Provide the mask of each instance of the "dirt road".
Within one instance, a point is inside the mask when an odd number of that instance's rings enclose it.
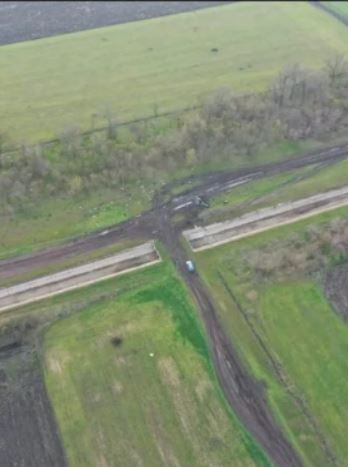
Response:
[[[259,167],[242,169],[229,172],[221,172],[200,176],[192,176],[166,185],[155,197],[153,208],[135,218],[56,247],[21,256],[0,261],[0,288],[2,278],[9,278],[24,273],[28,273],[34,268],[44,266],[62,258],[70,258],[87,253],[125,239],[134,239],[142,241],[158,238],[156,227],[157,218],[167,214],[171,217],[179,212],[185,217],[181,225],[183,230],[194,226],[197,212],[193,204],[194,195],[202,196],[208,199],[217,194],[230,189],[231,185],[255,180],[321,162],[333,163],[348,157],[348,143],[340,146],[330,147],[319,152],[312,152],[300,157],[294,157],[280,162],[264,165]],[[170,190],[175,186],[185,185],[189,181],[195,182],[195,187],[187,190],[179,196],[172,196]],[[165,194],[169,196],[169,200],[164,201]]]
[[[214,304],[204,284],[198,274],[191,274],[187,272],[185,262],[187,255],[180,241],[181,233],[170,221],[169,217],[165,216],[158,218],[159,237],[170,253],[178,271],[185,281],[191,291],[201,313],[209,338],[210,348],[217,376],[227,400],[248,431],[254,436],[275,464],[282,467],[301,466],[302,464],[296,452],[278,426],[268,407],[262,388],[248,373],[241,363],[238,354],[230,340],[225,333],[218,318]]]
[[[171,187],[187,183],[187,179],[165,186],[154,198],[152,209],[133,219],[61,246],[22,257],[13,258],[0,262],[0,278],[12,277],[19,273],[27,272],[35,267],[49,264],[62,257],[70,257],[102,247],[126,238],[138,239],[142,241],[155,238],[163,242],[196,301],[205,323],[217,375],[228,401],[247,429],[261,445],[275,464],[282,467],[302,465],[297,454],[278,426],[268,406],[262,389],[243,366],[233,345],[225,334],[217,315],[215,305],[198,275],[189,275],[185,268],[186,253],[180,242],[182,229],[193,225],[199,211],[192,201],[194,195],[209,197],[230,188],[232,184],[238,184],[320,162],[334,162],[347,157],[348,144],[331,148],[315,153],[252,169],[243,169],[227,173],[217,173],[190,179],[195,182],[195,187],[178,196],[171,196]],[[5,459],[13,459],[8,465],[31,465],[23,463],[15,447],[25,434],[13,429],[7,436],[5,442],[7,447]],[[54,442],[59,466],[65,466],[58,440],[55,434],[55,428],[50,415],[48,401],[43,399],[40,403],[42,410],[47,410],[46,419],[51,421],[45,428]],[[34,440],[42,450],[41,458],[45,459],[52,454],[52,447],[46,445],[45,435],[33,420],[30,440]],[[11,404],[5,400],[0,409],[0,418],[6,420],[11,412]],[[178,212],[182,213],[184,220],[179,224],[174,225],[173,216]],[[37,460],[36,467],[45,467],[52,464]],[[28,392],[33,391],[34,378],[28,385]],[[20,421],[20,412],[15,415]]]

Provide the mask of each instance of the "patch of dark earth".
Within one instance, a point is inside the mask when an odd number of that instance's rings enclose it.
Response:
[[[334,309],[344,320],[348,325],[348,263],[340,265],[327,272],[324,281],[324,287],[326,295],[328,298]]]
[[[53,414],[46,391],[36,351],[28,346],[19,347],[16,352],[8,343],[8,350],[0,352],[0,463],[2,467],[66,467],[67,464],[60,440]]]
[[[42,369],[42,338],[46,327],[55,321],[81,311],[88,305],[100,303],[106,299],[115,298],[115,292],[100,292],[84,300],[63,305],[51,306],[38,317],[30,316],[26,318],[19,318],[0,326],[0,467],[67,467],[68,463],[65,457],[57,425],[46,389]]]
[[[128,2],[120,1],[48,1],[42,2],[25,1],[21,2],[7,1],[0,1],[0,45],[58,35],[117,24],[141,20],[222,5],[235,2],[225,1],[180,1],[132,1]]]

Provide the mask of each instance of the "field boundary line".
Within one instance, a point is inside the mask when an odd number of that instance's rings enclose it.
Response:
[[[177,115],[179,116],[188,112],[201,109],[203,105],[193,105],[195,106],[180,108],[176,109],[154,115],[150,115],[136,118],[131,120],[121,121],[119,123],[115,122],[114,125],[117,131],[117,128],[130,126],[134,124],[143,123],[154,120],[158,119]],[[46,148],[54,145],[60,142],[60,138],[58,137],[44,140],[39,140],[36,142],[27,144],[23,144],[15,146],[11,146],[5,147],[4,151],[0,154],[5,155],[9,155],[13,153],[19,152],[23,146],[30,148],[34,148],[38,146]],[[81,131],[80,136],[84,137],[105,131],[105,133],[108,129],[108,125],[87,129]],[[67,124],[66,127],[70,127]]]

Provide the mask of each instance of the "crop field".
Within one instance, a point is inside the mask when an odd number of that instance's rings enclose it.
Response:
[[[134,21],[209,7],[223,2],[192,1],[182,2],[149,1],[143,2],[116,2],[100,1],[96,4],[72,3],[62,5],[57,1],[53,1],[43,4],[32,2],[25,4],[20,4],[15,1],[8,1],[0,6],[0,44],[5,44],[51,36],[78,31]],[[41,21],[36,21],[39,16]]]
[[[230,412],[217,385],[211,365],[204,333],[188,296],[169,263],[164,263],[141,273],[141,286],[136,285],[140,274],[136,273],[113,282],[118,292],[116,298],[101,301],[84,309],[79,313],[53,325],[45,335],[44,348],[45,375],[48,392],[54,408],[64,446],[70,466],[121,465],[142,465],[161,466],[167,463],[174,465],[233,465],[237,466],[268,465],[267,459]]]
[[[309,272],[293,265],[292,274],[281,274],[281,262],[268,269],[269,273],[258,273],[250,261],[262,262],[261,252],[268,246],[267,257],[271,257],[271,251],[278,252],[285,257],[290,240],[294,242],[288,257],[297,258],[301,255],[300,242],[306,246],[306,228],[315,229],[325,233],[327,224],[335,219],[348,220],[348,208],[342,208],[290,226],[286,226],[210,250],[195,255],[199,268],[217,303],[221,318],[233,342],[250,371],[263,385],[270,405],[280,424],[300,453],[306,465],[344,465],[348,456],[346,437],[348,397],[347,374],[348,329],[346,323],[333,309],[326,296],[322,280],[323,269]],[[329,270],[339,261],[346,261],[347,257],[336,257],[328,247],[321,249],[320,257]],[[319,252],[314,253],[313,259],[318,257]],[[306,261],[311,261],[310,253]]]
[[[348,33],[346,27],[334,18],[304,2],[267,2],[257,3],[240,2],[232,4],[176,15],[8,45],[0,47],[0,105],[3,110],[0,117],[1,131],[14,142],[43,140],[52,137],[67,126],[80,125],[83,129],[106,124],[101,115],[109,108],[123,121],[187,107],[197,103],[199,98],[222,86],[229,86],[237,92],[263,89],[283,66],[298,63],[311,67],[320,67],[327,58],[336,52],[347,53]]]

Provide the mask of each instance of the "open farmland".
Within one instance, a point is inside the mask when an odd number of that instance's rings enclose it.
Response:
[[[203,333],[187,294],[167,262],[146,271],[146,279],[141,287],[125,287],[126,277],[121,281],[127,292],[119,293],[117,298],[89,306],[79,314],[61,321],[51,327],[45,338],[45,369],[48,392],[52,401],[70,466],[121,465],[206,465],[268,465],[266,458],[228,410],[212,372],[209,354]],[[128,276],[130,284],[139,273]]]
[[[73,14],[89,2],[75,6],[65,27],[90,30],[54,37],[52,31],[63,23],[58,15],[36,32],[49,38],[0,46],[0,103],[4,110],[0,120],[0,332],[0,465],[29,467],[188,466],[226,467],[231,466],[343,467],[348,459],[347,431],[348,415],[347,351],[348,221],[347,193],[348,61],[338,55],[348,52],[348,30],[341,21],[309,2],[239,2],[183,14],[95,29]],[[182,235],[200,222],[211,223],[209,216],[227,216],[236,235],[255,222],[273,229],[202,253],[192,252]],[[331,210],[281,228],[278,221],[289,220],[319,207]],[[161,263],[122,275],[123,267],[142,267],[147,260]],[[44,23],[42,5],[26,4]],[[0,18],[0,35],[6,32],[6,19]],[[195,260],[197,271],[190,271],[188,259]],[[254,215],[244,213],[268,206]]]
[[[64,294],[51,297],[38,303],[23,306],[0,315],[0,389],[1,393],[0,416],[0,430],[2,442],[0,446],[0,453],[1,465],[7,466],[20,465],[31,467],[62,467],[66,465],[66,457],[62,447],[56,423],[43,379],[41,341],[38,337],[42,335],[43,330],[48,324],[71,314],[79,312],[90,304],[114,297],[121,291],[141,287],[148,279],[147,271],[140,274],[133,274],[130,280],[129,276],[120,276],[117,280],[117,291],[114,279],[100,282],[82,290],[74,290]]]
[[[197,264],[217,303],[221,319],[249,370],[264,387],[269,402],[278,421],[301,454],[306,465],[344,465],[348,455],[346,437],[348,396],[346,376],[347,371],[348,327],[339,314],[335,313],[325,294],[320,272],[334,267],[336,263],[347,260],[346,228],[348,216],[348,208],[342,208],[290,226],[286,226],[220,247],[196,254]]]
[[[187,107],[196,103],[198,98],[222,86],[230,86],[237,92],[263,89],[282,67],[296,62],[312,67],[319,67],[327,57],[336,52],[347,53],[348,29],[334,18],[304,2],[267,2],[257,3],[239,2],[239,3],[170,16],[4,46],[0,48],[0,104],[3,111],[0,117],[0,125],[3,132],[16,143],[24,140],[35,141],[49,138],[69,125],[81,125],[84,129],[95,125],[105,125],[105,119],[98,116],[108,108],[115,112],[120,120],[127,120]]]

